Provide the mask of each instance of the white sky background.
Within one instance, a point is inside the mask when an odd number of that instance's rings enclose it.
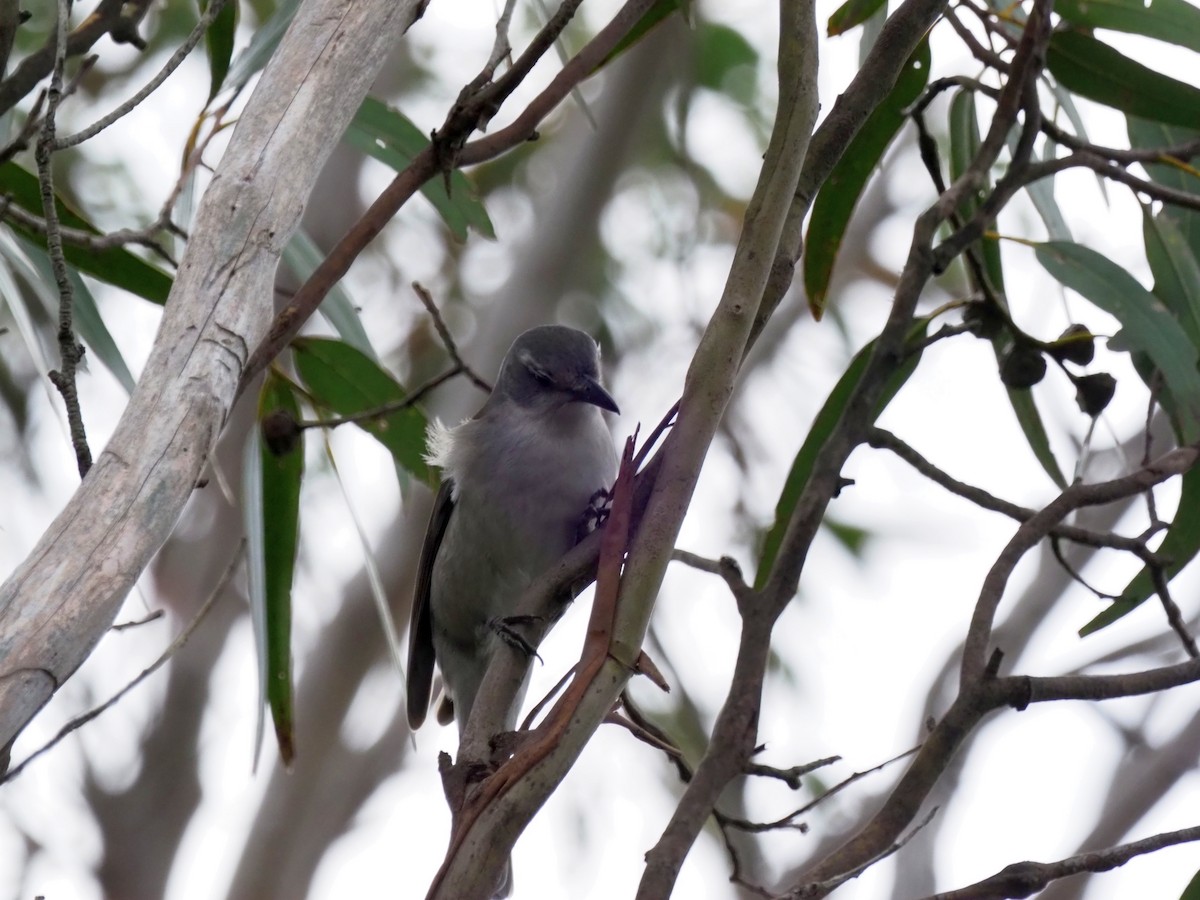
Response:
[[[1014,527],[934,489],[881,453],[859,452],[846,471],[858,483],[833,505],[832,515],[877,534],[861,563],[824,535],[816,543],[797,601],[776,628],[777,648],[794,664],[795,686],[770,681],[760,732],[765,762],[785,766],[836,753],[846,760],[823,775],[830,784],[913,745],[926,686],[962,632],[984,572]],[[1121,747],[1104,715],[1135,725],[1144,706],[1121,702],[1094,709],[1061,705],[1002,715],[983,729],[964,775],[963,796],[946,810],[937,863],[941,888],[961,886],[1022,858],[1049,860],[1069,854],[1086,832]],[[644,852],[656,841],[673,806],[662,756],[606,726],[516,848],[517,897],[632,897]],[[134,775],[136,732],[160,686],[154,679],[0,791],[0,896],[98,897],[90,872],[101,847],[78,797],[83,747],[103,775],[117,783]],[[953,475],[1023,504],[1045,504],[1054,491],[1018,435],[985,344],[962,338],[935,346],[882,421]],[[610,250],[627,256],[618,288],[628,297],[652,296],[660,329],[651,346],[628,353],[610,385],[624,413],[615,429],[622,439],[639,420],[650,428],[678,393],[696,332],[717,300],[729,260],[729,249],[705,246],[677,267],[642,250],[648,198],[630,188],[610,204],[600,231]],[[170,887],[170,900],[222,897],[275,749],[268,744],[257,776],[250,771],[255,718],[253,646],[247,626],[230,643],[214,672],[216,702],[203,712],[202,805],[184,840]],[[419,758],[387,782],[321,864],[313,896],[421,897],[441,858],[449,824],[435,763],[438,749],[455,750],[455,731],[428,726],[418,735]],[[831,322],[795,329],[777,364],[754,375],[738,415],[753,468],[751,507],[766,523],[792,456],[840,370],[845,344]],[[738,624],[732,601],[716,579],[672,566],[656,615],[655,628],[693,696],[719,703],[732,665]],[[163,95],[86,146],[92,160],[135,161],[138,188],[153,211],[174,182],[183,135],[208,89],[207,68],[199,52],[162,87]],[[0,466],[0,574],[17,565],[75,488],[73,457],[55,408],[43,395],[33,397],[31,438],[41,484]],[[297,667],[316,640],[343,583],[359,567],[360,547],[335,485],[309,480],[304,518],[323,522],[320,540],[305,541],[299,567],[303,596],[330,600],[296,608]],[[410,37],[446,79],[447,93],[405,110],[425,129],[438,125],[459,84],[475,75],[492,42],[493,0],[435,0]],[[110,636],[17,746],[14,762],[52,735],[61,722],[118,689],[156,657],[178,625]],[[1090,175],[1062,178],[1058,192],[1078,241],[1106,253],[1142,277],[1138,211],[1126,190],[1111,186],[1107,208]],[[1073,632],[1100,607],[1078,590],[1056,608],[1021,666],[1030,673],[1061,673],[1120,643],[1163,629],[1157,603],[1147,603],[1121,632],[1080,642]],[[751,574],[754,560],[733,527],[735,465],[720,438],[712,450],[679,546],[709,556],[733,554]],[[728,191],[749,195],[762,152],[724,99],[699,102],[688,143]],[[1005,244],[1009,295],[1028,331],[1049,338],[1065,328],[1068,308],[1099,333],[1112,327],[1101,314],[1059,291],[1022,247]],[[371,439],[341,428],[332,439],[356,509],[374,536],[393,515],[399,497],[390,460]],[[1200,865],[1200,851],[1185,846],[1095,878],[1087,897],[1176,896]],[[701,15],[735,25],[761,52],[760,85],[772,93],[776,22],[773,3],[706,3]],[[136,377],[150,345],[159,312],[145,302],[109,293],[103,309]],[[1036,392],[1065,468],[1086,425],[1063,378],[1053,371]],[[1136,431],[1144,414],[1137,383],[1120,357],[1102,353],[1095,368],[1118,375],[1118,396],[1098,431],[1097,447]],[[684,866],[676,896],[699,899],[730,897],[724,851],[706,834]],[[80,387],[94,450],[103,445],[120,415],[125,397],[95,361]],[[547,641],[531,698],[576,659],[586,608],[582,601]],[[360,265],[347,284],[369,325],[389,333],[395,308],[382,272]],[[877,330],[889,298],[883,287],[859,285],[838,299],[858,347]],[[1196,824],[1200,784],[1192,774],[1135,831],[1134,837]],[[381,666],[343,727],[368,742],[377,710],[400,703],[399,679]],[[858,32],[823,43],[822,94],[827,106],[855,72]],[[1177,689],[1156,703],[1147,730],[1152,745],[1195,711],[1200,688]],[[912,173],[891,183],[902,216],[929,202],[928,181],[911,151],[890,157]],[[771,784],[754,786],[752,815],[782,815],[808,798]],[[897,768],[863,783],[809,821],[819,830],[900,773]],[[5,883],[22,849],[9,818],[46,845],[23,885]],[[893,862],[885,862],[836,894],[848,898],[885,897]],[[1002,232],[1040,240],[1045,233],[1027,204],[1015,204],[999,223]],[[910,235],[894,223],[876,234],[884,264],[899,270]],[[1093,139],[1119,146],[1126,140],[1119,116],[1087,106]],[[426,277],[408,233],[404,246],[384,235],[406,281]],[[818,837],[788,833],[770,838],[767,851],[789,861]],[[499,251],[520,246],[521,218],[491,210],[501,232]],[[494,246],[474,246],[464,256],[472,276],[498,255]],[[1175,595],[1188,616],[1197,608],[1194,577],[1179,580]],[[156,605],[152,595],[135,592],[119,619],[135,618]],[[63,116],[77,126],[108,110],[69,105]],[[1088,572],[1110,590],[1120,589],[1128,572]],[[1033,569],[1027,560],[1008,592],[1014,598]],[[391,176],[368,163],[368,191]],[[105,64],[133,51],[103,44]],[[615,4],[585,4],[593,23]],[[471,283],[481,295],[496,284],[481,274]],[[838,4],[818,3],[822,24]],[[672,227],[686,233],[692,210]],[[646,705],[663,702],[642,688]]]

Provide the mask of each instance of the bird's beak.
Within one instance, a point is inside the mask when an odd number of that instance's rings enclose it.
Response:
[[[591,404],[619,415],[619,407],[602,385],[596,380],[587,376],[583,376],[574,385],[571,392],[576,400]]]

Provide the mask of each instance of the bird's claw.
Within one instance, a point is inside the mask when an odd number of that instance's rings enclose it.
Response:
[[[526,615],[516,615],[490,619],[489,626],[503,642],[513,649],[531,658],[535,658],[544,663],[533,644],[516,630],[516,626],[534,624],[541,621],[541,617]]]
[[[604,488],[599,488],[590,498],[582,516],[577,533],[577,539],[581,540],[604,524],[609,515],[612,501],[612,492]]]

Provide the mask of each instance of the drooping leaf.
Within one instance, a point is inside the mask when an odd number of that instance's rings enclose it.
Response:
[[[1065,489],[1067,481],[1053,453],[1043,421],[1031,391],[1025,390],[1007,389],[1007,393],[1019,425],[1036,459],[1053,482],[1059,487]]]
[[[1055,180],[1047,177],[1028,184],[1024,188],[1046,228],[1049,239],[1059,241],[1070,241],[1074,238],[1055,197]],[[1052,159],[1054,155],[1054,145],[1047,143],[1043,152],[1043,161]],[[1015,137],[1010,142],[1010,147],[1015,146]]]
[[[67,274],[71,282],[74,326],[78,335],[93,356],[109,370],[128,393],[133,393],[135,381],[112,335],[103,321],[95,300],[83,279],[71,269]],[[5,243],[3,252],[13,261],[22,277],[35,288],[51,320],[56,320],[60,299],[48,256],[44,248],[29,245],[21,249],[14,243]]]
[[[293,356],[298,373],[317,405],[338,416],[349,416],[402,401],[408,396],[407,391],[378,364],[360,351],[341,341],[319,338],[299,338],[292,343]],[[384,444],[401,468],[428,484],[435,485],[438,477],[424,460],[427,419],[414,405],[381,416],[362,420],[355,424]]]
[[[1141,149],[1178,147],[1200,138],[1200,131],[1153,122],[1127,115],[1127,130],[1131,147]],[[1153,181],[1173,189],[1200,195],[1200,173],[1196,165],[1200,159],[1178,160],[1164,158],[1162,163],[1144,163],[1145,170]],[[1169,215],[1184,236],[1196,258],[1200,260],[1200,212],[1176,206],[1169,206],[1164,211],[1164,215]]]
[[[217,15],[205,34],[205,41],[210,71],[210,92],[208,97],[209,103],[220,92],[230,67],[239,15],[239,0],[227,0],[226,4]],[[210,0],[199,0],[202,13],[207,10]]]
[[[676,11],[680,11],[684,14],[685,20],[689,20],[690,0],[657,0],[643,15],[630,31],[613,48],[596,67],[595,73],[609,64],[641,40],[658,24]]]
[[[950,171],[952,180],[959,178],[969,167],[980,149],[981,142],[974,91],[960,90],[952,97],[950,113]],[[1003,271],[998,240],[994,237],[984,236],[978,245],[984,269],[993,292],[1004,294]],[[976,194],[965,199],[961,212],[965,220],[970,218],[982,202],[983,197],[990,193],[990,180],[985,177]]]
[[[777,503],[774,523],[765,535],[755,578],[755,589],[762,589],[773,567],[793,512],[810,478],[817,456],[838,423],[845,407],[855,392],[866,370],[875,342],[871,341],[857,352],[815,417],[810,430],[792,464]],[[910,354],[901,365],[889,375],[872,422],[881,414],[915,370],[923,353],[919,351]],[[921,317],[910,332],[910,340],[920,340],[925,334],[930,319]]]
[[[172,276],[138,257],[125,248],[86,249],[64,242],[64,257],[74,268],[160,305],[166,301],[172,282]],[[14,162],[0,164],[0,195],[8,195],[13,203],[39,217],[43,215],[40,189],[37,178]],[[59,197],[55,198],[60,223],[64,227],[99,235],[100,231]],[[27,241],[44,248],[45,238],[20,225],[7,223],[8,227]]]
[[[1181,437],[1188,442],[1200,439],[1200,373],[1196,372],[1200,353],[1163,302],[1141,286],[1133,276],[1106,257],[1084,246],[1067,242],[1049,242],[1037,246],[1035,253],[1040,263],[1053,277],[1117,319],[1122,324],[1122,340],[1127,347],[1146,353],[1161,373],[1179,408],[1185,432]]]
[[[1166,566],[1163,574],[1168,582],[1191,562],[1200,550],[1200,517],[1194,513],[1200,506],[1200,469],[1194,468],[1182,475],[1179,507],[1174,520],[1156,551],[1158,555],[1170,561]],[[1079,630],[1080,636],[1086,636],[1104,628],[1133,611],[1154,593],[1154,585],[1150,570],[1144,569],[1129,582],[1119,598]]]
[[[340,280],[329,292],[318,308],[318,313],[336,330],[343,340],[373,359],[377,357],[358,312],[343,284]],[[299,228],[283,250],[282,261],[295,276],[303,281],[311,275],[325,258],[305,229]]]
[[[693,55],[696,62],[696,77],[697,83],[712,90],[728,93],[736,100],[747,105],[754,100],[753,77],[736,81],[730,78],[739,69],[752,68],[757,64],[759,56],[752,44],[739,32],[727,26],[711,23],[703,23],[696,28]]]
[[[1200,871],[1197,871],[1185,888],[1179,899],[1180,900],[1200,900]]]
[[[806,237],[803,264],[804,283],[810,308],[815,318],[820,318],[823,313],[834,264],[853,211],[869,178],[904,121],[904,111],[917,97],[927,82],[930,62],[928,42],[922,41],[904,68],[891,92],[865,122],[816,196]]]
[[[299,494],[303,476],[304,454],[302,441],[294,441],[281,448],[270,424],[279,416],[293,423],[299,419],[299,406],[292,386],[278,374],[268,373],[259,395],[257,427],[247,443],[244,466],[243,514],[247,535],[251,618],[254,625],[260,676],[260,717],[257,744],[261,746],[262,730],[261,709],[270,709],[282,761],[289,765],[295,754],[291,646],[292,588],[299,533]]]
[[[399,171],[406,167],[415,155],[429,145],[429,138],[408,118],[374,98],[366,97],[343,137],[348,144]],[[438,178],[427,181],[421,188],[421,192],[434,206],[445,223],[458,240],[466,240],[469,227],[488,238],[495,238],[494,228],[469,179],[459,170],[450,175],[451,194],[447,194],[444,179]]]
[[[1056,0],[1054,11],[1066,21],[1083,29],[1101,28],[1141,35],[1185,47],[1200,53],[1200,9],[1185,0]]]
[[[251,77],[263,68],[271,57],[295,15],[301,0],[279,0],[272,15],[255,32],[248,47],[239,54],[232,64],[224,80],[226,87],[235,90],[244,87]]]
[[[1088,35],[1070,31],[1059,31],[1052,37],[1047,50],[1047,66],[1059,83],[1076,94],[1136,116],[1168,124],[1189,127],[1200,121],[1200,89],[1162,74],[1125,56],[1115,49]]]
[[[885,5],[886,0],[847,0],[831,15],[827,23],[827,36],[833,37],[844,33],[864,22]]]
[[[325,437],[325,453],[341,493],[343,501],[353,521],[363,554],[363,567],[380,622],[380,626],[389,654],[402,682],[406,679],[403,651],[387,597],[387,592],[370,546],[369,538],[358,511],[348,492],[337,465],[327,431]]]
[[[1153,294],[1164,302],[1186,333],[1193,346],[1200,347],[1200,266],[1185,237],[1168,210],[1155,215],[1147,208],[1143,208],[1143,232],[1148,262],[1155,279]]]

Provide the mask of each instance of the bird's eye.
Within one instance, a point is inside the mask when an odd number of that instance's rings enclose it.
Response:
[[[544,385],[553,385],[554,381],[552,377],[546,369],[533,358],[533,356],[526,351],[522,351],[519,356],[520,362],[538,383]]]

